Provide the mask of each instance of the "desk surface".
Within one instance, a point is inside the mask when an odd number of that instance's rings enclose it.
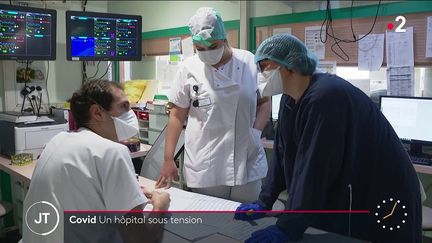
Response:
[[[165,227],[164,236],[162,243],[178,242],[181,243],[193,242],[198,243],[218,243],[222,242],[231,243],[238,243],[243,241],[241,241],[222,234],[220,230],[216,233],[210,235],[202,239],[194,241],[190,241],[186,239],[179,236],[177,232],[171,232],[174,228]],[[338,242],[349,243],[356,243],[365,242],[354,239],[320,230],[315,228],[309,227],[306,231],[301,243],[333,242],[338,243]],[[212,197],[210,196],[200,195],[196,193],[179,190],[175,193],[171,193],[171,204],[170,209],[173,204],[179,203],[182,197],[186,197],[193,201],[194,193],[197,196],[202,196],[216,200],[221,200],[221,199]],[[146,187],[146,189],[151,191],[154,190],[155,181],[139,176],[139,185]],[[220,210],[216,204],[211,204],[215,206],[209,206],[210,208],[205,210]],[[262,226],[251,226],[254,227],[259,227],[251,230],[259,230]],[[245,228],[246,232],[248,232],[249,228]],[[270,223],[274,224],[275,219]],[[242,223],[242,220],[237,222]],[[235,208],[231,210],[235,211]],[[241,227],[237,229],[243,229]],[[227,223],[231,225],[228,221]]]
[[[23,166],[15,166],[10,164],[10,160],[4,157],[0,156],[0,169],[14,176],[26,181],[30,182],[33,171],[36,164],[36,161],[31,164]],[[235,240],[226,236],[218,234],[215,234],[195,242],[204,243],[208,243],[213,242],[217,243],[220,242],[235,243],[240,241]],[[318,230],[322,236],[313,236],[317,230],[310,228],[304,233],[312,235],[311,241],[307,241],[309,235],[305,237],[306,241],[301,242],[322,242],[323,237],[334,237],[334,234],[330,234],[326,232],[320,231]],[[173,242],[190,242],[186,240],[166,230],[165,229],[164,238],[164,243]],[[149,190],[154,190],[155,181],[143,177],[139,177],[139,184],[145,186]],[[347,237],[342,237],[340,241],[338,240],[337,242],[358,242],[356,241],[349,241]],[[184,191],[184,194],[188,194],[194,193]],[[171,204],[177,200],[172,199]],[[216,198],[215,198],[215,200],[221,200]],[[313,237],[318,237],[316,239]],[[178,194],[175,195],[179,196]]]
[[[432,166],[421,165],[417,164],[413,164],[414,168],[415,168],[416,172],[426,174],[432,175]],[[269,149],[273,149],[273,145],[274,141],[272,140],[262,140],[263,147]]]
[[[14,177],[15,177],[20,180],[27,181],[25,182],[30,182],[32,174],[34,170],[36,164],[36,160],[29,164],[21,166],[13,165],[11,163],[10,159],[0,155],[0,170],[2,170]]]
[[[21,166],[13,165],[11,164],[10,159],[4,156],[0,155],[0,170],[2,170],[18,179],[28,182],[30,182],[32,174],[36,165],[36,160],[33,161],[33,163],[26,165]],[[141,144],[141,148],[140,151],[135,152],[131,153],[131,158],[135,158],[144,156],[147,154],[151,147],[151,145],[143,144]]]

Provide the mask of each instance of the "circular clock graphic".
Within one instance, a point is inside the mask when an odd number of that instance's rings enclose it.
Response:
[[[375,219],[378,225],[383,229],[393,231],[400,229],[407,222],[407,218],[408,214],[407,213],[406,206],[402,204],[403,203],[399,200],[391,198],[388,200],[384,200],[377,205],[374,215],[375,215]]]

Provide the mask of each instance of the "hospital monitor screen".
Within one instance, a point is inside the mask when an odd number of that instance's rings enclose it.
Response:
[[[413,142],[432,143],[432,130],[431,126],[432,122],[432,98],[416,97],[381,96],[380,101],[380,107],[381,111],[390,123],[397,134],[402,141]]]
[[[4,5],[0,4],[0,60],[55,60],[56,56],[56,10],[33,8],[10,5]]]
[[[142,56],[141,49],[141,35],[142,17],[137,15],[126,15],[88,12],[66,11],[66,28],[67,60],[100,60],[123,61],[140,61]]]

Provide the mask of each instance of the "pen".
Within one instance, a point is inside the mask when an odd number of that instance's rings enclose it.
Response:
[[[246,221],[252,226],[256,226],[258,225],[255,221],[251,220]],[[249,209],[247,213],[245,214],[248,216],[254,215],[253,214],[254,209],[253,211],[253,209]]]

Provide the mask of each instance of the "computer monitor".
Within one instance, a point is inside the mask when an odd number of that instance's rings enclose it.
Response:
[[[34,8],[0,4],[0,60],[56,60],[56,10]]]
[[[432,130],[431,126],[432,122],[432,98],[420,97],[410,97],[388,96],[380,96],[380,109],[386,118],[390,123],[402,142],[411,143],[411,148],[410,155],[419,156],[422,154],[421,145],[432,145]]]
[[[142,23],[142,17],[137,15],[125,15],[105,13],[66,11],[66,34],[67,56],[67,60],[88,60],[133,61],[140,61],[142,56],[141,49],[142,39],[141,35]]]
[[[157,180],[160,174],[163,165],[164,159],[165,138],[167,129],[165,125],[165,127],[159,135],[148,152],[144,159],[141,169],[140,175],[148,179]],[[185,129],[182,129],[175,149],[174,158],[175,161],[183,151],[184,141],[184,137]]]

